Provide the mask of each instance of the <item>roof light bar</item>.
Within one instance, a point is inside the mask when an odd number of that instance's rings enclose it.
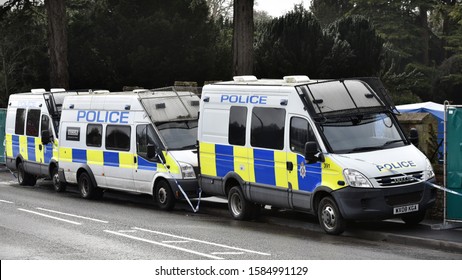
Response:
[[[286,83],[295,83],[310,82],[310,78],[308,76],[304,75],[297,75],[295,76],[284,76],[283,78]]]

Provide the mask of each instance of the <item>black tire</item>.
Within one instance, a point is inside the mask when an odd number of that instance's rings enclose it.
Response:
[[[30,174],[25,171],[23,162],[20,162],[18,165],[18,181],[19,185],[24,186],[34,186],[36,183],[36,177]]]
[[[338,235],[344,232],[346,226],[346,222],[342,216],[336,203],[334,199],[329,196],[322,198],[318,206],[318,218],[321,226],[326,233],[334,235]]]
[[[239,220],[248,220],[256,216],[256,205],[250,201],[246,200],[240,187],[234,185],[230,190],[228,194],[228,208],[231,215],[234,219]]]
[[[103,194],[103,190],[94,185],[90,177],[87,172],[83,172],[79,175],[78,180],[78,185],[80,192],[82,198],[87,199],[97,199],[101,198]]]
[[[164,180],[160,180],[156,185],[155,189],[154,198],[158,205],[161,210],[169,211],[173,209],[175,205],[176,201],[172,190],[168,182]]]
[[[60,181],[59,178],[58,171],[58,167],[54,167],[51,173],[51,177],[55,191],[58,192],[65,192],[66,190],[66,184]]]
[[[406,224],[407,225],[413,226],[418,224],[424,220],[426,214],[426,210],[422,210],[424,211],[421,211],[414,213],[403,215],[401,218]]]

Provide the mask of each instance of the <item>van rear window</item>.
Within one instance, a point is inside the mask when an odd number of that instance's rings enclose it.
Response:
[[[244,146],[246,142],[246,129],[247,111],[246,107],[233,106],[230,108],[229,129],[228,134],[229,140],[229,144],[233,145],[237,145]]]
[[[34,109],[30,109],[28,113],[27,118],[26,134],[27,136],[31,136],[38,137],[39,135],[39,129],[40,117],[41,111],[39,110]]]
[[[25,122],[25,118],[26,110],[24,109],[17,109],[16,113],[15,126],[15,134],[20,135],[24,135]]]
[[[106,128],[106,148],[112,150],[125,151],[129,151],[130,149],[130,139],[131,127],[129,126],[124,126],[108,125]]]
[[[285,119],[286,113],[285,109],[275,108],[265,108],[255,107],[252,112],[251,131],[251,145],[254,147],[258,147],[272,149],[282,150],[284,146],[284,135]]]

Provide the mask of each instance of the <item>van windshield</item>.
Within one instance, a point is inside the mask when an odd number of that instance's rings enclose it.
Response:
[[[338,153],[351,153],[364,152],[392,148],[403,146],[408,144],[404,137],[397,128],[394,119],[390,117],[389,113],[373,113],[365,115],[346,116],[330,118],[321,124],[321,128],[333,152]]]
[[[168,122],[156,123],[156,126],[160,134],[169,150],[188,150],[196,148],[197,140],[197,130],[198,124],[197,120],[186,120],[184,121],[178,121]]]

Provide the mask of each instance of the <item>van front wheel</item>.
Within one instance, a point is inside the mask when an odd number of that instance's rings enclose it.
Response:
[[[249,220],[254,214],[256,205],[249,201],[246,200],[240,187],[236,186],[231,188],[228,195],[228,205],[229,211],[232,217],[237,220]]]
[[[54,167],[52,171],[52,180],[54,188],[56,192],[65,192],[66,190],[66,184],[65,184],[59,180],[58,169],[58,167]]]
[[[334,199],[330,197],[324,197],[320,202],[318,208],[318,218],[321,226],[326,233],[334,235],[338,235],[342,233],[345,229],[346,223],[340,212],[338,207]]]
[[[157,183],[155,190],[155,199],[158,205],[161,209],[161,210],[165,210],[168,211],[173,209],[176,201],[172,190],[168,182],[164,180],[162,180]]]

